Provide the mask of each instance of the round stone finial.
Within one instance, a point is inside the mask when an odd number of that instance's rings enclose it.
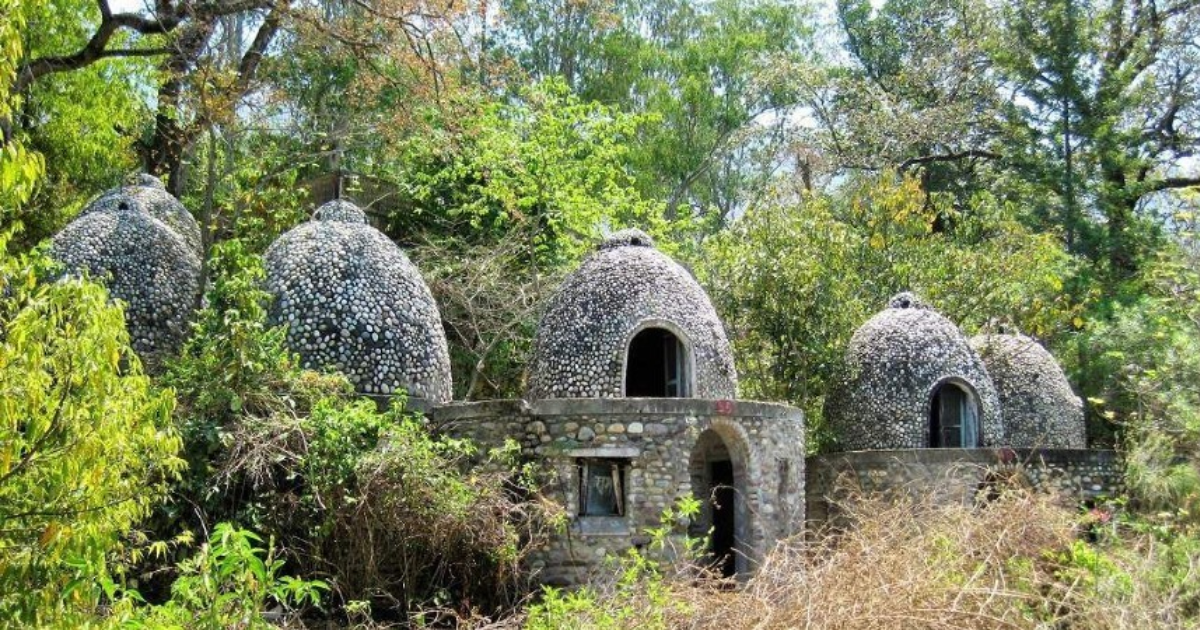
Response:
[[[823,413],[843,450],[865,450],[919,448],[935,446],[990,446],[1003,444],[1003,428],[1000,401],[985,366],[956,325],[911,294],[900,294],[889,301],[888,307],[864,323],[849,340],[842,369],[831,382]],[[955,436],[946,433],[948,427],[967,427]]]
[[[532,400],[555,398],[679,397],[730,399],[736,396],[737,378],[730,346],[720,319],[703,289],[683,267],[653,247],[650,238],[639,230],[625,230],[613,235],[568,275],[550,300],[536,332],[528,374],[528,398]]]
[[[368,224],[365,212],[356,205],[346,200],[336,199],[322,205],[315,210],[312,216],[313,220],[318,221],[338,222],[356,224]]]
[[[602,241],[598,247],[599,250],[603,250],[627,246],[654,248],[654,242],[652,238],[642,230],[634,228],[620,230],[611,234]]]
[[[271,323],[287,325],[287,343],[307,368],[336,370],[346,375],[360,393],[389,396],[403,389],[411,396],[435,403],[449,402],[452,390],[448,347],[438,308],[421,274],[400,248],[383,234],[361,220],[349,220],[364,214],[348,201],[326,203],[314,213],[314,218],[281,235],[266,252],[267,288],[274,298],[269,314]]]
[[[147,173],[136,173],[129,176],[126,181],[126,185],[131,186],[138,186],[156,189],[166,191],[165,184],[157,177]]]
[[[1018,448],[1057,448],[1086,449],[1085,419],[1082,401],[1074,394],[1063,370],[1051,354],[1036,340],[1021,334],[989,334],[974,337],[969,341],[983,361],[997,389],[1004,419],[1006,445]]]
[[[891,298],[887,304],[888,308],[901,309],[906,309],[910,308],[919,309],[929,309],[930,307],[914,293],[906,291],[897,294]]]

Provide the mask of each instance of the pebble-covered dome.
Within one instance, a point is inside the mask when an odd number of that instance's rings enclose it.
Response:
[[[973,337],[970,342],[983,361],[997,389],[1003,411],[1005,444],[1016,448],[1086,448],[1085,425],[1082,401],[1075,395],[1061,367],[1050,353],[1034,339],[1020,334],[990,334]]]
[[[986,447],[1002,444],[1001,408],[995,388],[982,362],[956,325],[908,292],[892,297],[887,308],[870,319],[855,332],[848,346],[842,371],[834,380],[825,404],[824,415],[842,450],[922,448],[937,444],[932,432],[935,397],[946,384],[954,385],[974,400],[978,421],[978,442]]]
[[[419,271],[399,247],[380,232],[366,224],[364,213],[352,204],[339,200],[325,204],[315,211],[312,219],[281,235],[266,252],[267,287],[275,298],[269,313],[273,323],[288,324],[287,343],[300,356],[306,368],[332,368],[346,374],[359,392],[387,396],[403,388],[410,396],[432,402],[445,402],[451,398],[451,378],[447,343],[438,308]]]
[[[626,357],[635,336],[650,329],[667,331],[682,344],[687,384],[680,396],[726,400],[736,395],[736,375],[730,347],[721,323],[706,293],[689,273],[669,257],[655,249],[652,238],[638,230],[623,230],[610,236],[567,277],[549,303],[535,335],[527,392],[529,399],[599,397],[621,397],[626,394]]]
[[[81,216],[96,212],[105,212],[135,208],[150,214],[170,227],[180,235],[197,256],[202,255],[201,229],[197,222],[179,200],[167,192],[162,182],[149,174],[139,174],[130,178],[130,184],[103,192],[81,212]]]
[[[52,239],[51,255],[65,265],[69,273],[84,271],[107,286],[112,296],[126,303],[126,322],[133,348],[145,359],[154,359],[163,354],[176,352],[188,335],[188,326],[200,289],[200,259],[185,238],[141,204],[124,202],[125,195],[109,192],[94,202]]]

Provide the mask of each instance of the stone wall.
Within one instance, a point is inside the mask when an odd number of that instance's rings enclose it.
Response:
[[[993,479],[1011,479],[1042,491],[1061,493],[1066,501],[1076,502],[1117,495],[1122,489],[1122,469],[1115,452],[1106,450],[981,448],[977,449],[915,449],[847,452],[811,456],[805,462],[807,516],[810,530],[836,517],[836,502],[850,491],[904,493],[914,498],[933,496],[937,503],[974,501]]]
[[[699,494],[707,500],[706,457],[727,457],[733,468],[736,569],[745,576],[776,540],[801,532],[804,524],[804,423],[801,411],[783,405],[740,400],[657,399],[572,399],[454,403],[432,410],[431,419],[436,429],[474,440],[482,446],[499,446],[509,437],[519,442],[524,458],[540,463],[548,474],[547,493],[566,507],[568,528],[532,556],[531,568],[539,571],[541,582],[554,585],[581,584],[631,547],[641,548],[649,542],[646,530],[660,525],[660,514],[680,497]],[[621,466],[624,486],[623,514],[614,516],[581,515],[581,462],[615,462]],[[711,511],[706,509],[696,524],[677,524],[677,533],[705,531]]]

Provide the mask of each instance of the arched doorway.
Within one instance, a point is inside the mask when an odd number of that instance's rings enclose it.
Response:
[[[689,360],[686,346],[672,331],[659,327],[648,327],[638,332],[630,341],[626,357],[624,390],[626,397],[690,397]]]
[[[694,495],[702,503],[700,513],[689,529],[689,536],[708,538],[707,561],[714,573],[724,577],[731,577],[744,570],[746,556],[743,542],[746,538],[748,516],[745,503],[745,464],[740,452],[731,449],[722,436],[711,428],[701,433],[691,455],[690,466],[691,483]]]
[[[932,395],[929,408],[930,427],[929,444],[931,448],[976,448],[981,446],[978,399],[971,388],[965,383],[957,381],[946,381],[937,386]]]

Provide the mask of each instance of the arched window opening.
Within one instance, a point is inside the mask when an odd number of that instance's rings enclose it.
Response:
[[[934,392],[930,406],[930,446],[934,448],[975,448],[980,446],[979,417],[978,403],[971,393],[958,384],[949,382],[941,384]]]
[[[648,328],[637,333],[630,343],[627,357],[625,387],[625,397],[690,397],[687,369],[686,347],[672,332],[662,328]]]

